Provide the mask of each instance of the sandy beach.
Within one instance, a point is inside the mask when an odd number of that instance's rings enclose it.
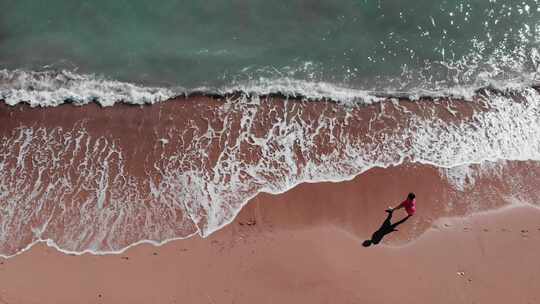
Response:
[[[405,232],[400,231],[390,235],[380,245],[364,248],[361,243],[369,234],[355,235],[343,229],[342,220],[328,221],[309,220],[315,214],[321,214],[314,210],[309,217],[304,213],[315,201],[306,200],[290,203],[300,195],[315,192],[320,185],[304,184],[289,193],[275,196],[262,195],[247,206],[233,223],[206,239],[197,238],[174,241],[160,247],[145,244],[133,247],[121,254],[100,256],[86,254],[81,256],[67,255],[41,244],[11,259],[2,259],[0,267],[0,303],[392,303],[537,303],[540,299],[540,264],[537,258],[540,251],[540,210],[532,207],[507,207],[503,210],[461,218],[446,218],[437,221],[415,241],[400,247],[392,244]],[[367,213],[374,220],[367,224],[365,232],[377,229],[376,219],[385,218],[380,207]],[[340,195],[354,197],[353,191],[344,193],[339,184],[328,184]],[[403,225],[405,231],[426,215],[420,210],[418,217]],[[341,207],[334,217],[357,217]],[[350,183],[351,188],[360,186],[357,180]]]
[[[0,303],[463,303],[537,303],[540,298],[540,264],[537,258],[540,251],[540,164],[531,160],[504,160],[447,168],[414,161],[415,142],[427,139],[414,134],[430,131],[428,121],[446,122],[445,128],[434,129],[433,143],[452,156],[452,142],[459,133],[451,133],[445,140],[440,133],[477,120],[477,115],[499,113],[473,101],[447,100],[415,102],[404,100],[349,109],[333,102],[307,102],[269,97],[262,103],[225,101],[215,97],[199,96],[191,98],[184,97],[150,106],[119,105],[105,108],[92,104],[81,106],[67,105],[42,109],[25,106],[0,106],[2,172],[3,201],[1,251],[6,257],[0,263]],[[362,247],[386,218],[385,209],[402,201],[411,190],[417,194],[417,213],[377,245]],[[309,181],[311,176],[358,171],[358,150],[375,159],[384,154],[398,165],[374,166],[351,179],[332,182],[304,182],[290,188],[296,179]],[[52,239],[65,253],[40,243],[20,252],[37,239]],[[146,243],[122,249],[141,240],[161,241],[193,235],[158,246]],[[393,214],[392,223],[406,216],[400,209]],[[408,117],[414,112],[422,128],[416,127]],[[95,255],[87,252],[112,252],[116,254]],[[245,197],[251,197],[247,206],[241,206]]]

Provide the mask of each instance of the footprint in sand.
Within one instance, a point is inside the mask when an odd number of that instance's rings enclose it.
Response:
[[[252,226],[256,225],[256,220],[254,219],[250,219],[245,222],[239,222],[239,225],[242,226],[246,225],[248,226]]]
[[[465,272],[461,271],[462,272],[457,272],[457,275],[460,277],[465,277]],[[467,278],[467,280],[470,284],[472,282],[472,278]]]

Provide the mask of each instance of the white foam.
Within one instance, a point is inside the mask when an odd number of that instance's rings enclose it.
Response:
[[[365,90],[346,87],[326,82],[316,82],[287,78],[262,78],[254,81],[247,81],[234,85],[223,88],[218,90],[219,93],[224,95],[239,91],[255,95],[280,94],[293,97],[301,97],[312,100],[322,100],[324,99],[336,101],[342,103],[354,103],[369,104],[384,101],[390,98],[404,98],[415,101],[424,97],[435,98],[449,98],[470,100],[478,95],[478,90],[484,88],[491,88],[505,93],[524,90],[537,84],[532,79],[512,79],[498,80],[492,79],[481,84],[468,84],[428,89],[421,86],[402,91],[390,87],[385,89],[375,90]]]
[[[382,97],[377,96],[377,92],[366,90],[356,89],[344,87],[326,82],[317,82],[301,80],[285,77],[279,78],[263,78],[252,81],[246,81],[218,90],[222,94],[227,94],[238,91],[245,92],[249,94],[264,95],[278,93],[287,96],[295,97],[300,96],[309,99],[319,100],[326,99],[342,102],[357,102],[370,103],[383,100]]]
[[[425,83],[421,83],[417,86],[404,91],[397,90],[392,87],[376,90],[354,88],[321,81],[300,80],[284,76],[276,78],[259,78],[255,80],[244,81],[220,88],[203,87],[192,90],[188,90],[178,87],[174,89],[161,87],[144,86],[108,79],[104,77],[90,74],[81,74],[71,71],[39,71],[10,70],[2,69],[0,73],[0,99],[11,106],[20,103],[27,103],[34,107],[50,107],[69,102],[79,105],[95,102],[103,106],[111,106],[116,103],[143,104],[151,104],[181,95],[189,94],[193,92],[205,92],[225,95],[235,92],[242,92],[255,95],[280,94],[293,97],[301,97],[312,100],[320,100],[327,99],[344,103],[354,103],[369,104],[385,100],[389,97],[406,98],[417,100],[423,97],[439,98],[444,97],[461,98],[469,100],[476,96],[478,88],[491,87],[501,91],[519,91],[536,84],[536,73],[513,79],[491,79],[478,81],[473,84],[454,85],[450,87],[442,86],[429,89]]]
[[[502,160],[540,160],[540,96],[535,89],[522,89],[519,103],[505,96],[493,94],[486,97],[487,109],[474,114],[472,119],[454,122],[408,113],[406,120],[398,121],[383,112],[386,106],[405,111],[393,102],[381,103],[381,111],[369,121],[353,119],[363,107],[339,107],[344,119],[339,120],[324,112],[316,113],[311,122],[302,117],[303,105],[285,102],[286,109],[271,118],[259,112],[263,105],[257,97],[242,96],[225,102],[209,115],[221,123],[200,127],[193,121],[190,127],[194,137],[184,142],[183,130],[168,130],[167,136],[157,135],[154,159],[161,160],[148,166],[161,178],[152,180],[153,173],[143,177],[129,176],[123,156],[125,152],[115,139],[104,134],[97,139],[85,131],[84,124],[71,130],[52,129],[23,126],[0,141],[0,196],[3,215],[0,219],[0,244],[5,255],[10,256],[27,247],[29,234],[33,243],[46,241],[49,245],[71,253],[116,253],[135,243],[146,242],[157,244],[195,234],[206,236],[230,223],[249,199],[262,192],[282,193],[301,183],[348,180],[370,168],[397,165],[407,161],[454,169],[457,188],[466,189],[476,175],[467,169],[467,165]],[[363,139],[347,132],[355,123],[376,124],[387,119],[396,124],[391,130],[376,128]],[[85,197],[78,205],[78,217],[74,217],[67,197]],[[218,152],[217,159],[210,159],[209,153],[214,147],[212,139],[219,139],[223,148]],[[242,155],[248,146],[258,149],[257,158],[249,161]],[[323,135],[331,150],[321,153],[317,138]],[[262,134],[254,132],[260,122],[271,123],[270,127]],[[240,134],[232,136],[230,132],[240,119]],[[40,175],[49,174],[48,185],[41,183]],[[30,225],[37,217],[43,221],[37,228]],[[150,193],[141,192],[141,185],[148,185]],[[54,207],[59,215],[52,217]],[[341,97],[351,92],[344,90]]]
[[[467,191],[473,189],[476,183],[476,181],[483,177],[488,176],[495,177],[500,175],[507,161],[501,161],[495,162],[485,161],[479,164],[467,164],[455,166],[447,168],[440,168],[440,172],[457,191]]]
[[[22,102],[28,103],[32,106],[39,106],[43,107],[59,105],[68,101],[78,104],[84,104],[92,102],[96,102],[103,106],[110,106],[117,102],[124,102],[136,104],[150,104],[167,99],[175,95],[172,90],[164,88],[139,86],[134,84],[107,79],[93,75],[86,75],[68,71],[46,71],[42,72],[2,69],[0,73],[0,99],[4,99],[7,104],[12,105]]]

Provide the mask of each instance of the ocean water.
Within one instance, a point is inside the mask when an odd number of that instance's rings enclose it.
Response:
[[[197,234],[205,237],[230,223],[249,200],[261,192],[282,193],[303,182],[345,181],[376,167],[435,166],[445,186],[437,192],[448,201],[440,215],[453,215],[459,210],[475,212],[496,207],[494,201],[519,202],[538,205],[540,173],[540,4],[536,1],[295,1],[281,2],[257,1],[208,2],[182,1],[5,1],[0,1],[0,98],[6,104],[0,104],[0,256],[14,256],[40,241],[70,253],[113,253],[144,241],[156,244]],[[82,105],[94,102],[106,108],[89,105],[80,107],[60,106],[66,102]],[[123,104],[152,104],[145,107],[129,107]],[[188,94],[178,102],[164,100]],[[206,99],[201,93],[215,94]]]
[[[36,1],[31,0],[11,1],[0,1],[0,68],[5,70],[0,77],[0,96],[12,103],[43,96],[42,105],[51,100],[71,99],[77,101],[100,100],[104,103],[131,98],[132,102],[153,102],[177,94],[199,90],[217,91],[242,90],[257,92],[276,91],[309,95],[316,90],[314,97],[365,97],[366,92],[398,92],[414,96],[420,94],[464,94],[489,85],[528,84],[536,81],[539,67],[540,7],[537,0],[515,1],[489,0],[482,1],[464,0],[373,1],[367,0],[311,1],[300,0],[281,2],[255,1],[161,1],[155,4],[140,0],[124,1],[70,1],[66,0]],[[105,80],[122,82],[114,95]],[[44,73],[21,76],[20,71]],[[125,83],[143,86],[138,91]],[[51,96],[59,87],[65,91]]]

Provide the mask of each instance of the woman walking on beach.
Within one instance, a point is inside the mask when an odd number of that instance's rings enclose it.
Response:
[[[407,218],[415,214],[416,210],[416,206],[415,195],[413,192],[409,193],[406,199],[407,200],[405,200],[395,207],[390,207],[385,211],[392,212],[399,209],[404,208],[407,213]]]
[[[378,230],[373,233],[371,239],[365,241],[361,244],[365,247],[368,247],[374,244],[378,244],[383,240],[384,236],[395,231],[399,231],[395,228],[403,223],[411,217],[416,211],[415,193],[409,193],[406,199],[394,208],[390,207],[385,211],[389,214],[385,220]],[[392,224],[391,220],[394,211],[402,208],[406,208],[407,216],[397,222]]]

